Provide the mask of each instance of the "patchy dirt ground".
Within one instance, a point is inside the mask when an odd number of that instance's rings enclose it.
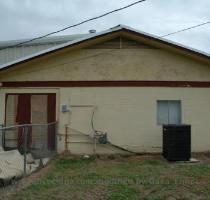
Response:
[[[196,200],[210,200],[210,154],[194,154],[193,156],[201,161],[197,163],[179,162],[168,162],[159,155],[148,155],[122,156],[118,155],[114,156],[107,156],[91,157],[88,159],[83,159],[78,157],[66,156],[60,156],[54,160],[46,167],[40,171],[31,175],[23,179],[17,183],[4,189],[0,189],[1,199],[20,200],[24,199],[57,200],[67,199],[104,200],[102,199],[118,200],[131,199],[160,200],[164,199],[169,200],[183,199]]]

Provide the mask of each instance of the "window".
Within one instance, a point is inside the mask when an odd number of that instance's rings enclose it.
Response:
[[[181,101],[176,101],[172,100],[166,101],[168,100],[161,100],[157,101],[157,122],[159,125],[166,124],[180,124],[181,122]]]

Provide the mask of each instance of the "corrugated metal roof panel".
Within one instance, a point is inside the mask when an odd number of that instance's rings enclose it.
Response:
[[[0,51],[0,65],[2,65],[19,59],[25,57],[32,55],[36,53],[44,50],[49,49],[58,45],[61,44],[71,41],[73,41],[79,38],[81,38],[86,36],[89,34],[79,34],[75,35],[57,36],[40,39],[17,47],[8,48],[1,50]],[[28,39],[24,39],[22,40],[18,40],[6,41],[0,42],[0,49],[27,41],[28,41]]]
[[[64,43],[66,42],[75,40],[80,38],[85,37],[90,34],[73,34],[75,35],[70,35],[56,36],[48,37],[40,39],[38,39],[34,41],[27,43],[23,45],[20,46],[23,46],[40,45],[55,43],[55,44]],[[29,39],[12,40],[6,41],[0,41],[0,48],[18,44],[24,42],[31,40],[31,38],[27,38]]]
[[[41,51],[44,50],[51,48],[57,45],[58,44],[46,44],[44,45],[28,46],[24,46],[12,48],[10,48],[0,51],[0,65],[3,64],[13,61],[14,61],[23,57],[25,57]]]

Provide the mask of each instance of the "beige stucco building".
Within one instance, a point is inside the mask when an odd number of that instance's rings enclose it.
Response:
[[[46,123],[54,120],[58,121],[58,131],[56,136],[58,153],[65,150],[65,138],[68,133],[68,150],[75,154],[92,154],[95,147],[91,138],[95,129],[107,134],[108,141],[114,145],[135,152],[162,152],[162,123],[190,124],[192,128],[192,152],[210,151],[210,56],[206,54],[132,29],[124,26],[118,26],[103,32],[89,35],[83,38],[68,42],[1,66],[0,73],[0,124],[18,123],[15,118],[19,95],[31,94],[31,104],[30,123]],[[116,153],[117,149],[101,144],[96,144],[96,153]],[[50,99],[54,102],[55,109],[51,112],[49,105]],[[55,116],[49,117],[53,112]],[[54,94],[54,98],[48,97]]]

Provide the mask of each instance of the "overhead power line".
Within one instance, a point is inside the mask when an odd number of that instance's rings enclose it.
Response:
[[[189,27],[183,29],[173,32],[171,32],[171,33],[160,36],[160,38],[166,37],[172,35],[182,32],[192,29],[205,25],[210,23],[210,21],[209,21],[202,23]]]
[[[47,37],[51,35],[53,35],[57,33],[59,33],[71,28],[76,27],[78,26],[94,20],[104,17],[113,13],[118,12],[122,10],[126,9],[133,6],[145,1],[147,0],[140,0],[138,1],[137,1],[125,6],[108,12],[103,14],[96,17],[91,18],[78,23],[73,25],[71,25],[53,32],[46,34],[42,36],[36,37],[32,39],[26,41],[13,45],[8,46],[0,49],[1,50],[8,48],[16,47],[21,45],[29,43],[37,40],[40,39]]]

